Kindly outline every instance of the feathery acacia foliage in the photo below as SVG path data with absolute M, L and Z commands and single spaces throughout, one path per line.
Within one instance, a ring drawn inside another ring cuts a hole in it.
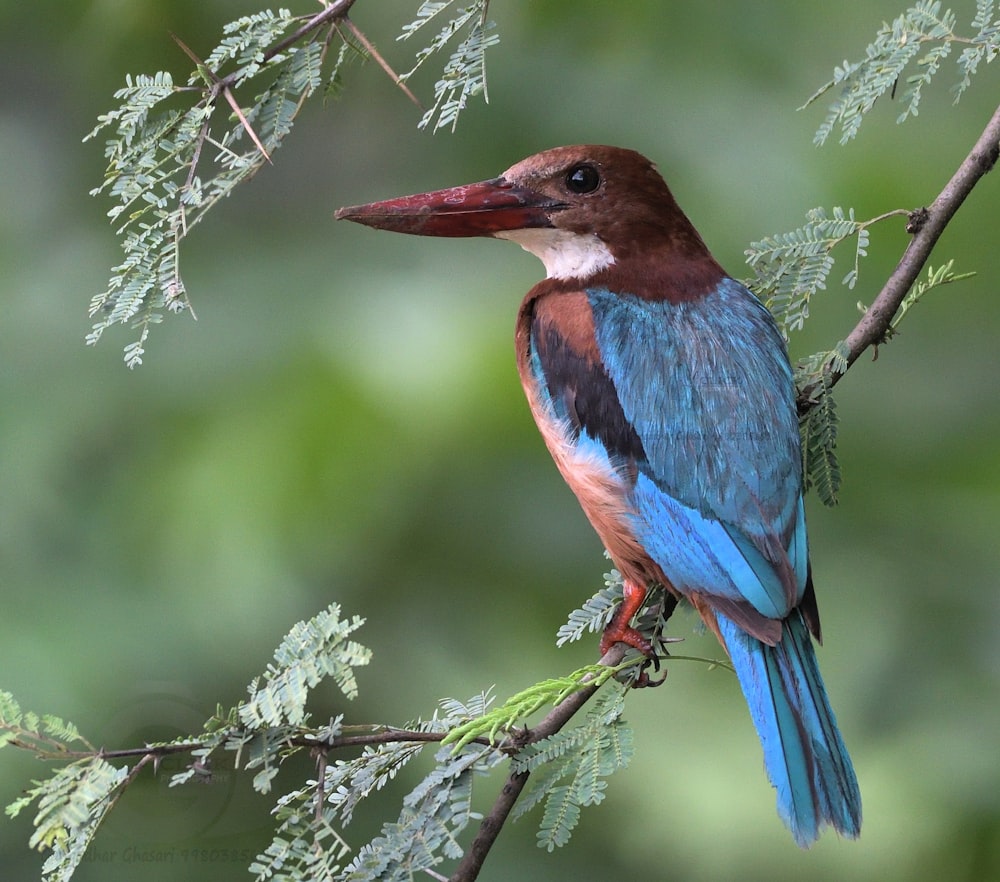
M 808 375 L 814 379 L 809 408 L 800 419 L 800 429 L 804 467 L 804 490 L 814 489 L 821 501 L 830 507 L 837 504 L 841 478 L 839 463 L 836 454 L 836 446 L 838 421 L 835 401 L 829 384 L 827 366 L 831 362 L 822 356 L 837 357 L 834 353 L 822 353 L 815 357 L 819 363 Z
M 485 739 L 495 744 L 500 736 L 506 737 L 519 723 L 547 705 L 557 705 L 573 693 L 588 686 L 599 687 L 619 671 L 636 665 L 632 660 L 619 668 L 591 664 L 566 676 L 544 680 L 511 697 L 500 706 L 456 726 L 451 730 L 443 741 L 445 745 L 457 742 L 454 750 L 460 750 L 477 739 Z
M 50 852 L 43 866 L 44 882 L 62 882 L 72 876 L 104 818 L 122 792 L 147 765 L 154 767 L 166 755 L 188 754 L 194 759 L 186 770 L 171 777 L 171 787 L 210 778 L 214 755 L 221 750 L 235 754 L 234 766 L 249 770 L 259 769 L 253 780 L 256 791 L 267 794 L 279 767 L 289 756 L 331 741 L 340 734 L 340 719 L 320 728 L 309 728 L 305 706 L 312 687 L 329 677 L 350 699 L 356 692 L 353 668 L 369 663 L 370 651 L 346 637 L 363 623 L 359 618 L 343 621 L 335 603 L 308 622 L 297 624 L 282 642 L 264 676 L 251 682 L 249 700 L 225 712 L 220 709 L 205 725 L 204 731 L 173 740 L 120 751 L 97 749 L 71 724 L 54 717 L 24 712 L 9 693 L 0 693 L 0 746 L 11 745 L 33 750 L 46 760 L 66 763 L 47 779 L 38 782 L 7 807 L 7 815 L 15 816 L 32 804 L 37 806 L 30 846 Z M 295 852 L 296 821 L 286 809 L 295 799 L 294 793 L 280 800 L 275 813 L 280 823 L 276 837 L 286 844 L 283 861 Z M 309 849 L 329 855 L 337 852 L 336 840 L 322 810 L 309 830 Z
M 971 79 L 983 61 L 992 62 L 1000 51 L 1000 19 L 995 19 L 994 0 L 977 0 L 971 35 L 963 36 L 956 33 L 957 15 L 949 9 L 943 9 L 940 0 L 922 0 L 906 10 L 891 23 L 884 23 L 866 49 L 865 58 L 857 62 L 846 61 L 835 69 L 832 79 L 818 89 L 806 102 L 806 107 L 839 85 L 841 91 L 831 104 L 827 116 L 815 134 L 815 142 L 822 145 L 839 124 L 842 144 L 855 137 L 865 116 L 872 108 L 879 97 L 895 90 L 898 83 L 903 82 L 902 109 L 897 118 L 900 123 L 917 114 L 923 88 L 936 75 L 956 44 L 964 46 L 956 62 L 962 79 L 952 88 L 956 103 L 971 84 Z M 912 64 L 917 71 L 904 78 L 904 74 Z
M 769 236 L 752 243 L 745 252 L 747 262 L 757 275 L 746 283 L 765 303 L 774 316 L 786 341 L 792 332 L 801 330 L 808 318 L 812 297 L 824 289 L 835 264 L 833 250 L 843 243 L 854 239 L 853 264 L 842 280 L 843 285 L 854 290 L 860 279 L 860 262 L 868 253 L 870 227 L 894 217 L 905 216 L 913 222 L 914 212 L 897 209 L 864 221 L 856 220 L 853 209 L 834 208 L 830 217 L 822 207 L 807 211 L 807 223 L 793 231 Z M 802 438 L 803 470 L 806 490 L 813 489 L 824 504 L 832 506 L 837 502 L 841 476 L 836 454 L 836 408 L 829 376 L 844 373 L 849 366 L 844 342 L 840 341 L 831 350 L 818 352 L 800 361 L 795 367 L 795 381 L 800 394 L 800 430 Z M 898 324 L 914 304 L 932 288 L 971 277 L 974 273 L 954 274 L 951 260 L 937 271 L 929 270 L 928 278 L 916 284 L 903 301 L 886 332 L 883 342 L 890 340 Z
M 841 282 L 852 290 L 860 280 L 860 262 L 867 254 L 870 226 L 894 216 L 909 213 L 899 210 L 865 221 L 856 220 L 853 209 L 833 208 L 831 217 L 820 207 L 807 211 L 807 224 L 792 231 L 774 235 L 752 243 L 745 253 L 748 265 L 757 273 L 748 283 L 772 312 L 786 341 L 792 332 L 801 330 L 808 318 L 812 298 L 825 287 L 835 262 L 832 250 L 846 241 L 854 239 L 854 263 Z M 840 471 L 836 456 L 836 413 L 832 390 L 827 378 L 829 371 L 843 372 L 847 367 L 839 342 L 832 351 L 817 353 L 795 365 L 796 388 L 808 391 L 807 405 L 800 417 L 803 463 L 804 487 L 815 490 L 823 504 L 835 506 L 840 483 Z
M 899 324 L 909 311 L 915 305 L 932 289 L 973 277 L 976 273 L 970 272 L 957 274 L 953 272 L 954 260 L 950 260 L 938 268 L 928 267 L 926 278 L 917 281 L 901 302 L 899 309 L 891 321 L 884 337 L 885 343 L 892 339 Z M 867 312 L 868 307 L 859 302 L 858 307 L 862 313 Z
M 616 605 L 621 601 L 623 593 L 623 583 L 619 572 L 614 569 L 604 575 L 605 587 L 586 601 L 584 605 L 571 613 L 567 621 L 557 631 L 557 647 L 580 639 L 586 633 L 600 633 L 611 620 Z
M 846 344 L 840 340 L 831 351 L 821 351 L 799 362 L 795 369 L 796 385 L 806 396 L 805 407 L 801 408 L 800 419 L 805 490 L 812 489 L 823 503 L 829 506 L 837 505 L 841 474 L 836 454 L 838 416 L 830 382 L 832 376 L 844 373 L 848 368 Z M 937 268 L 929 267 L 926 278 L 918 281 L 906 295 L 884 334 L 882 343 L 892 339 L 900 322 L 914 305 L 931 289 L 972 277 L 974 273 L 953 273 L 953 260 Z M 864 314 L 868 307 L 858 302 L 859 310 Z
M 790 232 L 774 235 L 752 243 L 746 251 L 747 263 L 757 274 L 751 285 L 774 315 L 786 340 L 791 331 L 801 330 L 808 318 L 810 301 L 815 293 L 826 288 L 826 281 L 834 265 L 833 248 L 849 239 L 855 238 L 854 264 L 842 281 L 852 289 L 858 282 L 861 258 L 867 255 L 869 240 L 868 227 L 886 216 L 863 222 L 855 220 L 853 208 L 846 213 L 839 207 L 833 208 L 831 217 L 820 207 L 807 211 L 807 224 Z
M 923 88 L 933 79 L 956 43 L 964 47 L 957 61 L 963 79 L 952 89 L 957 103 L 984 59 L 989 64 L 1000 52 L 1000 18 L 995 18 L 995 0 L 977 0 L 971 37 L 956 33 L 957 15 L 935 0 L 922 0 L 879 29 L 863 60 L 836 67 L 832 79 L 817 90 L 802 107 L 810 105 L 836 87 L 841 87 L 814 139 L 821 146 L 839 124 L 842 145 L 856 137 L 862 121 L 880 96 L 893 92 L 903 81 L 902 107 L 897 124 L 917 115 Z M 834 265 L 833 248 L 854 238 L 854 262 L 841 283 L 854 290 L 860 279 L 860 259 L 868 254 L 870 226 L 893 217 L 907 215 L 909 233 L 920 228 L 919 210 L 894 209 L 869 220 L 857 221 L 853 209 L 836 208 L 829 217 L 822 207 L 808 211 L 806 224 L 790 232 L 773 235 L 752 243 L 744 254 L 756 277 L 746 282 L 773 312 L 785 337 L 804 326 L 813 296 L 824 288 Z M 796 365 L 805 484 L 827 505 L 836 504 L 841 472 L 836 457 L 836 411 L 831 382 L 850 366 L 843 340 L 832 349 L 812 355 Z M 930 288 L 971 276 L 952 274 L 950 261 L 941 273 L 915 286 L 902 302 L 881 342 L 887 342 L 909 308 Z M 903 79 L 912 63 L 917 71 Z
M 313 687 L 330 678 L 349 700 L 358 693 L 353 669 L 369 662 L 371 652 L 348 637 L 363 623 L 357 616 L 345 621 L 335 603 L 309 621 L 295 625 L 276 650 L 274 663 L 248 686 L 249 699 L 227 711 L 219 710 L 198 734 L 121 751 L 97 749 L 68 722 L 23 711 L 10 693 L 0 693 L 0 746 L 18 746 L 63 764 L 50 778 L 36 783 L 6 809 L 12 817 L 33 804 L 37 805 L 31 846 L 49 852 L 42 871 L 45 882 L 70 880 L 111 806 L 145 766 L 155 767 L 165 755 L 191 755 L 190 767 L 172 777 L 171 786 L 210 779 L 212 767 L 224 762 L 219 752 L 232 754 L 235 768 L 256 772 L 252 784 L 260 794 L 270 793 L 282 762 L 306 749 L 319 758 L 317 776 L 277 798 L 273 811 L 275 835 L 248 868 L 257 879 L 345 882 L 412 878 L 415 873 L 461 856 L 460 834 L 481 816 L 472 808 L 473 780 L 509 761 L 521 732 L 515 728 L 543 705 L 559 702 L 585 685 L 598 686 L 635 662 L 613 667 L 594 666 L 533 686 L 492 710 L 493 697 L 484 692 L 467 701 L 443 699 L 432 716 L 397 729 L 383 726 L 344 726 L 342 714 L 321 727 L 310 726 L 306 707 Z M 537 768 L 551 760 L 559 771 L 554 780 L 572 780 L 549 800 L 538 841 L 547 848 L 566 842 L 582 806 L 600 802 L 608 775 L 628 762 L 631 740 L 622 718 L 624 690 L 618 686 L 608 699 L 601 699 L 578 729 L 519 754 L 513 768 Z M 398 820 L 386 823 L 371 842 L 354 850 L 343 833 L 361 802 L 378 792 L 429 745 L 435 745 L 434 767 L 403 799 Z M 362 754 L 352 759 L 332 759 L 333 750 L 362 743 Z
M 534 778 L 530 792 L 515 810 L 515 818 L 519 818 L 543 801 L 545 805 L 537 838 L 539 846 L 551 851 L 566 844 L 579 820 L 581 808 L 598 804 L 604 799 L 608 776 L 627 766 L 634 753 L 632 729 L 622 720 L 628 687 L 617 684 L 596 698 L 582 723 L 569 730 L 564 730 L 524 748 L 516 755 L 513 766 L 515 772 L 542 772 Z
M 427 46 L 417 53 L 414 67 L 400 79 L 406 80 L 420 68 L 425 60 L 448 45 L 458 32 L 468 27 L 468 33 L 448 59 L 441 78 L 435 83 L 435 103 L 423 116 L 419 124 L 420 128 L 431 127 L 432 132 L 444 127 L 455 131 L 459 114 L 466 106 L 469 98 L 482 94 L 488 103 L 485 70 L 485 51 L 499 42 L 499 35 L 493 32 L 494 23 L 487 20 L 488 0 L 483 0 L 458 11 L 454 18 L 447 22 Z M 416 20 L 404 27 L 398 40 L 406 40 L 454 4 L 456 0 L 424 0 L 417 12 Z
M 345 66 L 354 58 L 376 57 L 409 96 L 413 96 L 346 15 L 355 0 L 325 0 L 320 14 L 294 16 L 288 9 L 266 10 L 226 24 L 221 42 L 203 61 L 178 38 L 178 45 L 195 65 L 183 85 L 166 72 L 126 77 L 126 85 L 114 95 L 120 106 L 104 115 L 85 140 L 104 136 L 108 164 L 103 184 L 90 192 L 109 195 L 117 202 L 107 214 L 116 225 L 125 259 L 113 269 L 107 288 L 91 300 L 89 313 L 95 321 L 86 341 L 95 345 L 111 325 L 130 324 L 139 334 L 124 350 L 124 360 L 130 368 L 141 365 L 151 327 L 162 321 L 164 312 L 192 311 L 181 271 L 180 246 L 189 231 L 213 206 L 271 162 L 306 101 L 320 89 L 327 97 L 340 92 Z M 451 56 L 435 89 L 435 105 L 425 113 L 419 125 L 454 128 L 470 97 L 485 93 L 485 50 L 499 41 L 486 17 L 488 0 L 476 0 L 450 20 L 431 44 L 418 53 L 416 67 L 445 48 L 465 29 L 469 31 Z M 407 38 L 450 6 L 450 2 L 423 3 L 402 36 Z

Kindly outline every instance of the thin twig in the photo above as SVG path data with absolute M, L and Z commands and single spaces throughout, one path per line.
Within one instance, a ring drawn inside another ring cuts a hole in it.
M 115 807 L 121 797 L 138 776 L 144 766 L 151 762 L 154 764 L 154 770 L 159 762 L 159 758 L 149 753 L 145 753 L 129 772 L 123 781 L 119 783 L 109 795 L 109 801 L 104 812 L 104 818 Z
M 327 744 L 331 749 L 347 747 L 386 744 L 401 742 L 426 742 L 431 743 L 443 741 L 447 736 L 448 732 L 427 732 L 388 728 L 383 731 L 373 733 L 348 736 L 341 736 L 333 739 Z M 469 743 L 476 743 L 486 746 L 490 746 L 489 740 L 485 738 L 478 738 Z
M 322 11 L 310 19 L 294 32 L 281 40 L 265 52 L 263 56 L 263 63 L 269 61 L 281 52 L 314 30 L 329 22 L 334 22 L 341 18 L 345 18 L 356 0 L 339 0 L 325 7 Z
M 166 756 L 189 752 L 206 746 L 202 740 L 196 740 L 160 745 L 147 745 L 140 747 L 114 749 L 96 748 L 89 750 L 42 749 L 37 745 L 18 738 L 6 742 L 12 746 L 32 751 L 41 759 L 61 761 L 83 759 L 99 756 L 105 759 L 126 759 L 131 757 L 148 755 L 157 760 Z M 379 726 L 378 731 L 337 737 L 326 741 L 319 741 L 307 735 L 289 737 L 286 741 L 289 746 L 329 750 L 360 746 L 399 743 L 439 743 L 447 737 L 448 732 L 430 732 Z M 469 742 L 489 747 L 494 745 L 488 738 L 478 737 Z M 233 738 L 247 734 L 241 730 L 231 730 Z
M 944 229 L 977 183 L 994 167 L 1000 154 L 1000 107 L 998 107 L 974 146 L 950 180 L 926 211 L 921 211 L 913 236 L 896 267 L 867 311 L 845 340 L 847 368 L 841 372 L 833 371 L 828 378 L 829 386 L 836 384 L 852 364 L 869 348 L 883 342 L 902 301 L 921 273 Z M 799 398 L 799 412 L 804 413 L 812 407 L 812 387 L 801 390 Z

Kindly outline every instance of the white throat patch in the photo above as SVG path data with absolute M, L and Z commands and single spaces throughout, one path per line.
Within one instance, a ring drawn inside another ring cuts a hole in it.
M 606 245 L 595 234 L 585 234 L 549 228 L 530 228 L 517 230 L 493 233 L 493 237 L 513 241 L 539 258 L 544 264 L 548 277 L 558 279 L 587 278 L 602 269 L 615 263 L 615 259 Z

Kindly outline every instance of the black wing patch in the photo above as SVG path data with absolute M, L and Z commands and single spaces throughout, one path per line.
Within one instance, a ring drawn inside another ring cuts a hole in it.
M 645 464 L 646 456 L 641 440 L 624 413 L 613 382 L 600 362 L 575 350 L 563 335 L 550 324 L 534 321 L 532 334 L 542 374 L 541 380 L 546 388 L 558 417 L 568 421 L 578 435 L 583 433 L 602 444 L 612 458 L 631 464 Z

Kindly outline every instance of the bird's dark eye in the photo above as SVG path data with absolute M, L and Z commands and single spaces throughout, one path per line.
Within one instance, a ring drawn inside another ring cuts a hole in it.
M 597 168 L 590 164 L 582 163 L 571 167 L 566 176 L 565 183 L 568 190 L 576 194 L 586 194 L 594 191 L 601 185 L 601 177 Z

